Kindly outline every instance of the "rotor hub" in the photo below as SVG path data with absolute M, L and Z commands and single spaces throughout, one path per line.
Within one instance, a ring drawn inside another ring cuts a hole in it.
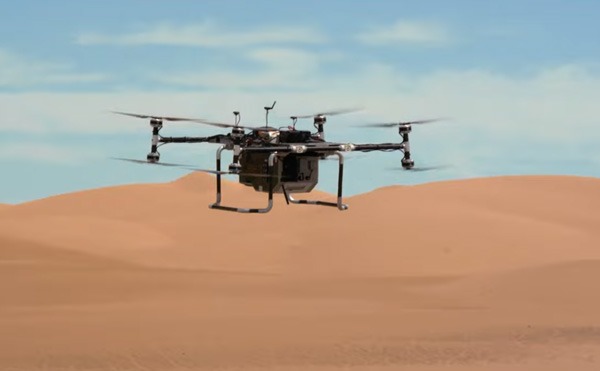
M 242 128 L 237 127 L 233 127 L 232 130 L 232 136 L 235 138 L 240 138 L 244 136 L 244 129 Z
M 156 163 L 158 162 L 160 158 L 160 154 L 157 152 L 149 152 L 147 156 L 147 161 L 151 162 L 152 163 Z
M 403 125 L 399 125 L 399 134 L 407 134 L 411 132 L 412 130 L 412 126 L 409 124 L 401 124 Z
M 162 120 L 156 119 L 157 118 L 152 118 L 150 121 L 150 123 L 151 127 L 155 128 L 156 127 L 162 127 Z
M 413 160 L 409 158 L 403 158 L 401 162 L 403 168 L 409 170 L 407 169 L 412 169 L 414 166 L 414 160 Z
M 321 125 L 326 123 L 326 116 L 324 115 L 318 115 L 314 117 L 314 123 L 317 124 Z

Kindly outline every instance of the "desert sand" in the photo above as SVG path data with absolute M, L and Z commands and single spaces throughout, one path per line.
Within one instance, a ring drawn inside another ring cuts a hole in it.
M 214 198 L 214 177 L 194 173 L 170 183 L 121 186 L 67 194 L 12 206 L 0 205 L 0 370 L 358 370 L 599 370 L 600 360 L 600 178 L 538 176 L 498 177 L 389 187 L 346 199 L 351 209 L 341 212 L 336 209 L 306 205 L 286 205 L 282 196 L 277 194 L 273 211 L 265 215 L 244 215 L 207 209 Z M 236 183 L 225 183 L 223 204 L 261 206 L 266 197 Z M 316 192 L 312 196 L 334 200 L 334 196 Z

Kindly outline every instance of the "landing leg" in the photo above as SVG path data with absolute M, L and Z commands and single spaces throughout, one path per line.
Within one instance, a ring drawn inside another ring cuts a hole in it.
M 285 186 L 286 185 L 282 184 L 282 189 L 286 202 L 287 205 L 289 205 L 290 201 L 289 196 L 285 188 Z
M 338 187 L 338 192 L 337 203 L 329 202 L 314 200 L 297 200 L 293 198 L 291 194 L 287 196 L 290 202 L 297 204 L 304 204 L 317 205 L 337 207 L 340 210 L 348 210 L 348 205 L 342 203 L 342 198 L 343 176 L 343 168 L 344 158 L 341 152 L 335 152 L 339 159 L 339 164 Z
M 243 213 L 266 213 L 270 211 L 273 205 L 273 181 L 274 177 L 272 173 L 274 162 L 277 152 L 271 153 L 268 159 L 267 173 L 269 174 L 269 181 L 268 204 L 266 208 L 239 208 L 221 205 L 221 173 L 217 173 L 221 171 L 221 154 L 225 147 L 226 146 L 222 146 L 217 150 L 216 163 L 216 168 L 217 172 L 216 179 L 217 194 L 215 203 L 209 205 L 209 208 L 213 209 Z

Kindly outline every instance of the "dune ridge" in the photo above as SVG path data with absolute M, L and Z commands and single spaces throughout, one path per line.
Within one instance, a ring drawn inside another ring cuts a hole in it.
M 174 268 L 242 271 L 283 274 L 338 274 L 370 276 L 405 275 L 453 275 L 564 261 L 574 252 L 599 258 L 597 247 L 600 241 L 595 230 L 600 223 L 599 198 L 594 196 L 600 189 L 600 181 L 596 179 L 572 177 L 504 177 L 435 183 L 416 186 L 388 187 L 347 199 L 351 209 L 344 213 L 332 208 L 297 205 L 286 206 L 282 196 L 278 195 L 273 211 L 266 215 L 245 215 L 209 210 L 207 204 L 214 202 L 214 185 L 212 176 L 194 173 L 171 183 L 121 186 L 62 195 L 13 206 L 4 217 L 0 230 L 2 234 L 97 255 L 116 258 L 143 265 Z M 237 183 L 226 182 L 224 186 L 224 203 L 246 206 L 265 204 L 265 196 Z M 314 197 L 332 200 L 336 197 L 319 192 Z M 94 231 L 94 238 L 89 238 L 89 229 Z
M 201 370 L 341 370 L 351 366 L 357 370 L 382 370 L 408 366 L 416 370 L 597 369 L 600 352 L 600 300 L 595 294 L 600 284 L 600 179 L 562 176 L 512 176 L 441 182 L 412 186 L 391 186 L 346 199 L 350 210 L 300 205 L 286 206 L 282 196 L 277 194 L 273 211 L 265 215 L 244 215 L 211 210 L 206 206 L 214 200 L 214 177 L 195 172 L 170 183 L 118 186 L 66 194 L 0 208 L 0 368 L 13 370 L 120 369 Z M 265 196 L 237 183 L 225 182 L 223 203 L 245 206 L 263 205 Z M 311 197 L 334 200 L 335 196 L 313 191 Z

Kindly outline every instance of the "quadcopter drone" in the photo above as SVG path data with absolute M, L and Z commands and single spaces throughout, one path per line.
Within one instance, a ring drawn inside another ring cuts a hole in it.
M 113 111 L 115 113 L 143 119 L 149 119 L 152 130 L 151 150 L 145 161 L 122 158 L 116 159 L 138 163 L 184 167 L 188 169 L 216 175 L 216 202 L 208 206 L 213 209 L 243 213 L 268 213 L 273 207 L 273 193 L 282 193 L 287 203 L 329 206 L 336 207 L 340 210 L 348 210 L 348 205 L 342 203 L 344 152 L 399 151 L 403 153 L 401 164 L 403 169 L 416 171 L 410 150 L 409 135 L 412 130 L 412 125 L 429 123 L 437 120 L 428 120 L 375 124 L 367 125 L 378 127 L 398 127 L 402 143 L 358 144 L 326 141 L 324 127 L 329 116 L 352 112 L 357 110 L 350 109 L 319 113 L 314 115 L 291 116 L 292 126 L 276 128 L 269 125 L 269 113 L 275 106 L 275 101 L 271 107 L 264 107 L 266 112 L 265 126 L 257 127 L 241 126 L 240 121 L 241 117 L 238 111 L 233 112 L 235 119 L 234 123 L 213 122 L 201 119 L 155 116 Z M 183 165 L 158 162 L 160 158 L 159 147 L 171 143 L 212 143 L 221 144 L 216 153 L 216 170 L 199 169 Z M 268 193 L 268 205 L 263 208 L 242 208 L 221 205 L 221 175 L 238 174 L 240 184 L 253 187 L 255 191 Z M 339 164 L 337 202 L 328 202 L 316 200 L 303 200 L 293 198 L 292 193 L 307 193 L 314 189 L 318 182 L 319 168 L 319 161 L 330 156 L 337 156 Z M 231 133 L 202 137 L 166 137 L 159 134 L 165 121 L 189 121 L 224 128 L 231 128 Z M 298 119 L 312 118 L 316 132 L 295 129 Z M 221 155 L 224 150 L 233 151 L 233 159 L 226 172 L 221 170 Z

